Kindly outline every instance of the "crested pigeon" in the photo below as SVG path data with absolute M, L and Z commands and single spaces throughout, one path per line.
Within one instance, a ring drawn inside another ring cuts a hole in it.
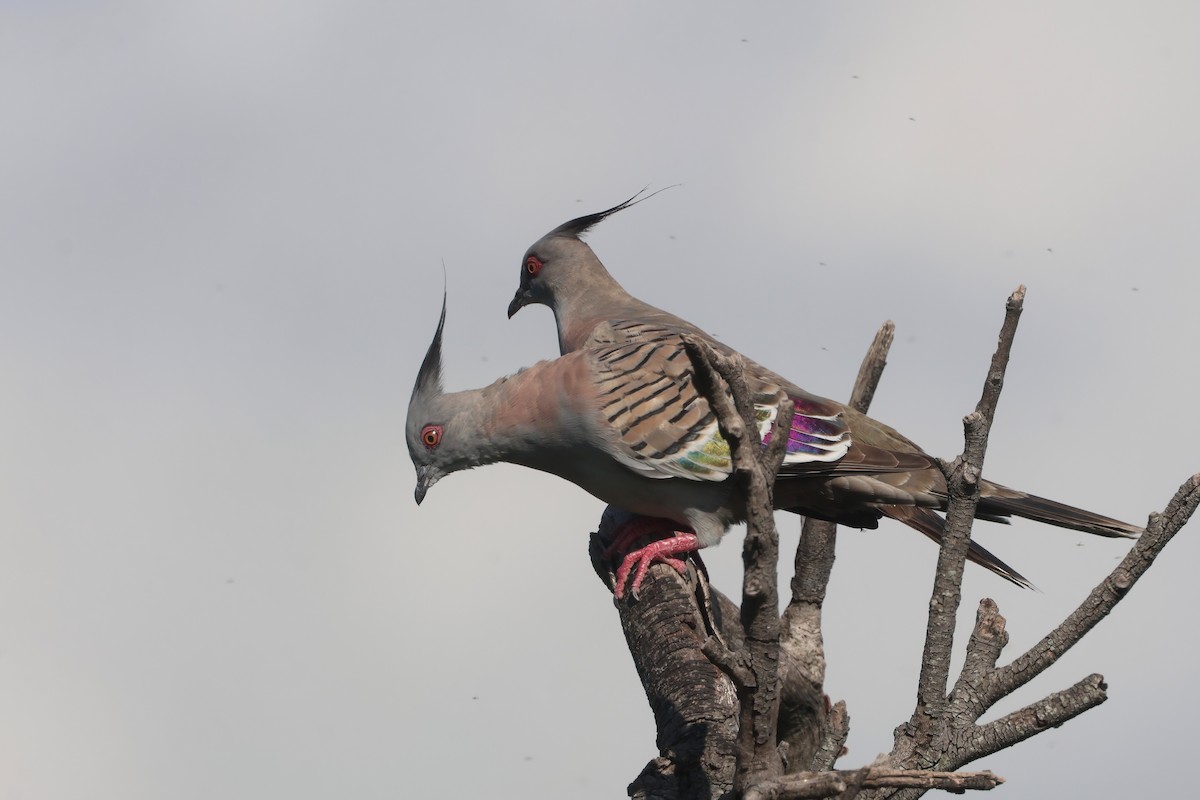
M 651 560 L 680 564 L 668 557 L 716 544 L 731 525 L 745 520 L 744 500 L 735 482 L 725 480 L 732 472 L 730 453 L 707 401 L 698 393 L 680 335 L 671 331 L 644 332 L 635 340 L 587 347 L 536 364 L 481 389 L 447 393 L 441 386 L 441 346 L 446 304 L 414 386 L 406 425 L 407 445 L 417 473 L 415 499 L 420 504 L 429 488 L 450 472 L 506 461 L 558 475 L 610 504 L 642 516 L 667 520 L 678 526 L 677 535 L 629 554 L 617 575 L 616 594 L 620 598 L 631 567 L 637 565 L 634 593 Z M 839 404 L 813 396 L 747 361 L 747 373 L 762 437 L 768 435 L 781 403 L 788 397 L 796 407 L 785 456 L 775 483 L 775 507 L 858 527 L 875 528 L 880 515 L 893 516 L 931 536 L 940 535 L 942 519 L 930 509 L 946 507 L 945 481 L 935 461 L 899 436 L 856 436 L 853 426 L 860 420 Z M 1130 536 L 1138 530 L 1122 523 L 984 482 L 979 516 L 996 517 L 1014 513 L 1110 536 Z M 1024 578 L 973 542 L 971 558 L 1019 585 L 1028 585 Z
M 749 386 L 760 398 L 777 391 L 794 399 L 799 424 L 812 427 L 800 435 L 823 438 L 819 457 L 803 449 L 808 460 L 790 462 L 782 472 L 775 505 L 800 514 L 873 529 L 882 515 L 895 519 L 940 542 L 944 520 L 930 509 L 946 507 L 946 488 L 943 474 L 922 449 L 894 429 L 836 401 L 813 395 L 742 355 Z M 525 305 L 544 304 L 553 310 L 562 355 L 600 348 L 601 354 L 643 343 L 679 350 L 682 334 L 698 335 L 716 350 L 728 354 L 734 351 L 696 326 L 634 297 L 621 287 L 581 237 L 605 218 L 641 201 L 640 193 L 610 209 L 569 220 L 546 234 L 529 248 L 522 259 L 519 287 L 507 310 L 510 318 Z M 1137 537 L 1142 528 L 984 481 L 977 517 L 999 521 L 1014 515 L 1107 537 Z M 972 541 L 970 559 L 1019 584 L 1028 585 L 1024 578 Z M 630 380 L 626 392 L 654 392 L 661 378 L 655 361 L 641 367 L 641 387 Z M 799 472 L 811 476 L 819 464 L 829 471 L 820 480 L 806 479 L 800 496 L 788 490 L 785 475 L 802 464 Z M 646 439 L 646 449 L 670 455 L 677 443 Z M 678 552 L 665 545 L 657 546 L 664 552 Z M 878 462 L 883 453 L 893 463 Z M 663 437 L 661 428 L 652 435 Z

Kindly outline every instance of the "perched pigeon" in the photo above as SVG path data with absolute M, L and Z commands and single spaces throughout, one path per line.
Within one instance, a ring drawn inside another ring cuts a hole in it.
M 745 519 L 744 499 L 734 482 L 725 480 L 732 472 L 729 450 L 707 401 L 695 389 L 691 365 L 677 332 L 644 330 L 635 341 L 588 347 L 537 364 L 481 389 L 447 393 L 441 387 L 441 344 L 446 305 L 416 381 L 409 407 L 405 438 L 418 475 L 415 496 L 419 504 L 432 484 L 451 472 L 497 462 L 520 464 L 563 477 L 608 503 L 643 516 L 668 520 L 678 526 L 677 535 L 630 553 L 618 574 L 618 597 L 631 567 L 637 564 L 634 591 L 649 562 L 716 544 L 731 525 Z M 931 536 L 940 534 L 941 518 L 930 509 L 946 507 L 945 481 L 934 460 L 896 434 L 857 438 L 853 427 L 861 418 L 834 402 L 812 396 L 749 363 L 745 374 L 754 399 L 762 437 L 767 435 L 785 396 L 796 405 L 786 453 L 773 493 L 776 507 L 857 527 L 876 527 L 880 515 L 891 515 Z M 979 515 L 993 518 L 1013 513 L 1109 536 L 1131 536 L 1139 530 L 1122 523 L 984 482 Z M 971 558 L 1018 584 L 1028 585 L 1024 578 L 974 543 Z
M 781 478 L 791 469 L 810 476 L 819 464 L 839 474 L 801 481 L 803 492 L 777 491 L 777 507 L 852 526 L 874 528 L 881 515 L 898 520 L 939 542 L 944 522 L 931 508 L 945 508 L 946 492 L 944 477 L 920 447 L 888 426 L 835 401 L 815 396 L 743 356 L 747 378 L 756 393 L 779 391 L 795 400 L 801 440 L 796 445 L 807 458 L 785 465 Z M 638 195 L 610 209 L 576 218 L 555 228 L 532 245 L 522 259 L 519 288 L 508 308 L 509 318 L 527 304 L 547 304 L 554 313 L 562 355 L 594 350 L 601 354 L 642 343 L 664 349 L 676 363 L 686 363 L 679 339 L 684 333 L 700 336 L 719 352 L 732 353 L 732 349 L 685 320 L 633 297 L 613 278 L 581 236 L 605 218 L 640 201 Z M 1108 537 L 1136 537 L 1141 528 L 985 481 L 978 517 L 1001 521 L 1010 514 Z M 626 385 L 629 393 L 654 392 L 664 378 L 659 363 L 667 360 L 661 356 L 644 364 Z M 1017 583 L 1028 585 L 1021 576 L 973 542 L 970 559 Z M 678 553 L 668 539 L 668 544 L 652 543 L 646 551 L 632 554 L 635 558 L 657 558 L 660 552 Z M 675 456 L 674 443 L 649 438 L 644 450 Z M 820 456 L 805 451 L 817 435 L 829 437 Z M 609 501 L 636 510 L 621 496 Z M 656 429 L 654 436 L 671 436 Z

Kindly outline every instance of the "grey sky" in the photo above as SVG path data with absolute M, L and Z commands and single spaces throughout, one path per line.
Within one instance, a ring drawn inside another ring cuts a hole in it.
M 1009 291 L 1025 282 L 1029 294 L 987 464 L 996 480 L 1135 522 L 1162 505 L 1199 465 L 1196 374 L 1200 165 L 1195 4 L 717 3 L 122 3 L 0 2 L 0 371 L 0 797 L 11 799 L 484 796 L 617 797 L 655 751 L 653 725 L 609 602 L 585 556 L 602 505 L 567 482 L 510 466 L 450 476 L 417 509 L 402 427 L 410 388 L 437 318 L 444 260 L 448 274 L 447 387 L 479 386 L 556 351 L 551 315 L 538 307 L 504 320 L 524 248 L 564 219 L 610 206 L 646 185 L 684 184 L 600 225 L 589 241 L 629 290 L 683 315 L 815 392 L 842 398 L 878 324 L 895 319 L 898 339 L 873 412 L 941 456 L 960 450 L 960 418 L 975 403 Z M 1188 784 L 1198 655 L 1188 619 L 1200 600 L 1197 536 L 1186 530 L 1113 617 L 1002 712 L 1098 671 L 1110 681 L 1110 702 L 1076 721 L 978 765 L 1004 775 L 1021 798 L 1181 793 Z M 878 532 L 844 532 L 828 604 L 829 693 L 850 703 L 850 766 L 870 762 L 911 710 L 934 549 L 912 532 L 886 523 Z M 979 526 L 978 537 L 1042 588 L 1023 593 L 976 569 L 965 580 L 964 626 L 980 596 L 994 597 L 1009 620 L 1012 657 L 1065 615 L 1126 550 L 1122 544 L 1023 523 Z M 720 589 L 737 591 L 741 534 L 704 556 Z M 781 516 L 785 545 L 795 545 L 799 520 Z

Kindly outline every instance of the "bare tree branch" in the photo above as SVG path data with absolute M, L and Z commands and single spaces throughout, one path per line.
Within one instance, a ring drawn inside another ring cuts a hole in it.
M 741 707 L 738 762 L 734 785 L 735 792 L 744 792 L 748 787 L 783 773 L 777 737 L 780 624 L 778 612 L 778 536 L 774 523 L 772 494 L 775 476 L 784 457 L 794 410 L 790 400 L 784 399 L 775 420 L 770 445 L 763 450 L 740 358 L 718 354 L 699 337 L 683 336 L 683 342 L 694 369 L 697 388 L 710 402 L 730 449 L 735 470 L 745 486 L 747 529 L 743 550 L 744 575 L 741 614 L 749 666 L 755 683 L 749 685 L 744 677 L 736 683 Z
M 1105 701 L 1107 687 L 1101 674 L 1092 674 L 1068 689 L 1053 694 L 990 723 L 974 727 L 973 732 L 966 735 L 966 741 L 956 741 L 957 760 L 967 763 L 1013 745 L 1050 728 L 1057 727 Z
M 795 557 L 795 571 L 791 583 L 791 600 L 782 617 L 780 684 L 781 704 L 779 716 L 779 738 L 787 746 L 788 760 L 784 771 L 793 772 L 808 769 L 820 769 L 813 760 L 818 748 L 822 746 L 826 702 L 823 689 L 826 664 L 824 656 L 821 620 L 823 606 L 835 556 L 837 524 L 806 518 Z M 888 320 L 878 331 L 862 363 L 848 405 L 863 413 L 867 411 L 885 367 L 887 355 L 894 338 L 894 324 Z M 841 734 L 833 759 L 839 756 L 848 731 Z M 832 759 L 823 768 L 832 768 Z
M 966 790 L 989 790 L 1003 783 L 1004 779 L 988 771 L 968 773 L 894 769 L 874 766 L 856 770 L 848 770 L 796 773 L 775 781 L 760 783 L 746 793 L 745 800 L 798 800 L 802 798 L 817 798 L 847 795 L 862 789 L 897 788 L 941 789 L 953 792 L 962 792 Z
M 1200 476 L 1193 476 L 1178 491 L 1163 513 L 1151 515 L 1146 530 L 1136 541 L 1130 552 L 1105 580 L 1096 586 L 1080 606 L 1065 620 L 1038 643 L 1007 666 L 995 671 L 981 688 L 979 700 L 984 704 L 980 714 L 1001 698 L 1027 683 L 1050 666 L 1108 614 L 1148 569 L 1168 542 L 1193 513 L 1200 499 Z
M 967 645 L 963 668 L 951 694 L 949 713 L 953 716 L 961 717 L 969 713 L 972 720 L 977 719 L 987 709 L 979 694 L 979 688 L 995 667 L 1001 653 L 1009 641 L 1005 618 L 1000 615 L 997 604 L 989 597 L 980 601 L 975 627 Z
M 811 605 L 819 608 L 823 602 L 834 559 L 834 545 L 836 538 L 836 524 L 807 520 L 795 561 L 795 573 L 791 583 L 792 596 L 791 605 Z M 886 364 L 887 355 L 894 338 L 894 323 L 887 321 L 878 331 L 860 367 L 848 405 L 862 413 L 867 412 Z
M 630 797 L 659 800 L 726 797 L 732 790 L 738 728 L 738 702 L 729 678 L 702 654 L 702 645 L 720 625 L 721 607 L 698 603 L 695 595 L 706 578 L 693 568 L 686 577 L 667 567 L 649 570 L 637 603 L 615 603 L 633 660 L 655 718 L 660 757 L 652 760 L 630 786 Z M 612 590 L 611 566 L 604 556 L 604 540 L 619 523 L 606 513 L 599 533 L 593 537 L 591 549 L 594 566 Z M 706 619 L 705 610 L 713 615 Z
M 887 363 L 886 359 L 894 339 L 895 323 L 889 320 L 884 322 L 869 348 L 860 367 L 848 404 L 860 413 L 867 414 Z
M 956 616 L 961 597 L 961 584 L 971 531 L 979 496 L 979 485 L 989 434 L 1023 303 L 1025 288 L 1021 285 L 1010 297 L 1006 305 L 1006 315 L 981 398 L 974 412 L 964 419 L 966 447 L 948 475 L 950 498 L 931 599 L 924 652 L 918 686 L 918 703 L 910 724 L 919 730 L 925 720 L 941 715 L 947 702 L 946 692 Z
M 816 772 L 831 770 L 837 758 L 842 754 L 849 732 L 849 718 L 845 701 L 837 701 L 825 716 L 825 723 L 821 733 L 820 744 L 811 760 L 811 770 Z

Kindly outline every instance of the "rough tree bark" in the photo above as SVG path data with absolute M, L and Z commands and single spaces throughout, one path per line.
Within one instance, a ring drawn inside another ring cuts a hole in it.
M 782 800 L 805 797 L 914 798 L 935 787 L 950 790 L 989 789 L 1004 781 L 988 772 L 967 773 L 950 771 L 1056 726 L 1105 700 L 1103 676 L 1090 675 L 1072 686 L 992 722 L 975 724 L 988 709 L 1050 666 L 1089 631 L 1120 601 L 1200 504 L 1200 474 L 1185 482 L 1162 514 L 1152 514 L 1146 530 L 1129 553 L 1072 614 L 1031 649 L 1006 666 L 996 667 L 1008 636 L 994 600 L 982 599 L 961 674 L 949 688 L 949 664 L 963 571 L 988 436 L 1023 301 L 1024 286 L 1010 296 L 1000 338 L 977 409 L 964 419 L 966 449 L 946 470 L 951 496 L 930 606 L 916 705 L 911 718 L 896 728 L 894 750 L 867 768 L 834 770 L 850 727 L 844 702 L 830 706 L 822 690 L 825 670 L 820 614 L 834 558 L 836 526 L 807 519 L 797 552 L 790 601 L 780 618 L 777 591 L 778 541 L 769 496 L 782 451 L 759 448 L 739 363 L 690 338 L 685 342 L 701 389 L 712 403 L 734 456 L 736 474 L 749 496 L 748 532 L 743 554 L 746 570 L 741 607 L 711 588 L 698 558 L 684 575 L 659 564 L 649 571 L 638 600 L 614 603 L 656 721 L 659 754 L 628 787 L 631 798 L 682 800 L 743 797 L 749 800 Z M 885 364 L 893 328 L 888 322 L 876 337 L 860 372 L 850 404 L 865 412 Z M 595 570 L 612 590 L 612 566 L 602 553 L 620 514 L 606 513 L 591 548 Z M 791 408 L 775 424 L 790 424 Z

